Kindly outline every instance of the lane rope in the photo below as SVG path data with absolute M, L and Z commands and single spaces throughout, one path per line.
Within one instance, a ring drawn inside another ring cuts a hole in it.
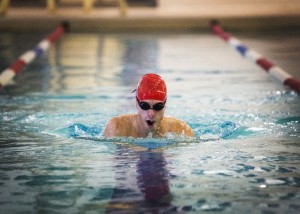
M 269 60 L 256 51 L 251 49 L 244 44 L 239 40 L 228 33 L 224 31 L 217 21 L 216 22 L 215 20 L 211 22 L 211 30 L 213 33 L 221 38 L 237 51 L 244 57 L 250 60 L 255 63 L 280 82 L 285 86 L 287 86 L 299 94 L 300 94 L 300 80 L 295 78 L 287 72 L 281 68 L 275 65 Z
M 29 50 L 24 53 L 7 68 L 3 71 L 1 72 L 0 77 L 0 90 L 10 82 L 14 77 L 22 72 L 26 66 L 32 62 L 37 56 L 40 56 L 49 49 L 51 45 L 55 43 L 65 32 L 69 31 L 69 23 L 67 22 L 62 22 L 54 31 L 39 43 L 38 44 L 34 49 L 30 50 Z

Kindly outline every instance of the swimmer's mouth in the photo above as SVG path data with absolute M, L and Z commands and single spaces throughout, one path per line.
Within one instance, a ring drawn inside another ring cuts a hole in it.
M 155 122 L 156 121 L 147 120 L 146 121 L 149 126 L 153 126 Z

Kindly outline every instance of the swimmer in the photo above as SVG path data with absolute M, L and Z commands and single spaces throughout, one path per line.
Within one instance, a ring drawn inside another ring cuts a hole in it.
M 158 74 L 146 74 L 140 80 L 135 91 L 136 95 L 136 101 L 137 114 L 127 114 L 111 118 L 108 122 L 104 130 L 104 136 L 109 138 L 112 137 L 132 137 L 136 138 L 155 137 L 163 137 L 170 133 L 187 136 L 188 137 L 193 137 L 194 133 L 188 124 L 174 117 L 170 117 L 164 116 L 167 99 L 167 89 L 164 81 Z

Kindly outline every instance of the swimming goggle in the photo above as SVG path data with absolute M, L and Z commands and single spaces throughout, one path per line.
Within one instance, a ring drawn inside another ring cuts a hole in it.
M 165 104 L 166 100 L 165 102 L 161 102 L 154 104 L 152 108 L 151 107 L 149 103 L 141 101 L 139 101 L 139 100 L 136 96 L 136 99 L 139 105 L 142 110 L 147 110 L 152 109 L 156 111 L 160 111 L 161 110 L 165 107 Z

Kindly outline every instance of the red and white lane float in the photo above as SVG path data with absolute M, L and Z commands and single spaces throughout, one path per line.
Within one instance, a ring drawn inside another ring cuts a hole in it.
M 268 73 L 274 77 L 284 85 L 289 87 L 293 90 L 299 94 L 300 94 L 300 80 L 297 79 L 292 76 L 281 68 L 275 65 L 269 60 L 257 52 L 249 48 L 236 38 L 225 32 L 218 23 L 217 21 L 212 21 L 211 26 L 211 28 L 212 32 L 221 38 L 225 41 L 236 50 L 244 57 L 251 60 L 262 68 Z
M 9 83 L 16 75 L 21 73 L 25 67 L 27 65 L 31 63 L 36 57 L 41 55 L 48 50 L 51 45 L 52 44 L 56 42 L 65 32 L 69 30 L 69 26 L 68 22 L 62 22 L 53 32 L 44 39 L 33 49 L 28 51 L 23 54 L 6 69 L 0 74 L 0 89 L 1 89 Z

